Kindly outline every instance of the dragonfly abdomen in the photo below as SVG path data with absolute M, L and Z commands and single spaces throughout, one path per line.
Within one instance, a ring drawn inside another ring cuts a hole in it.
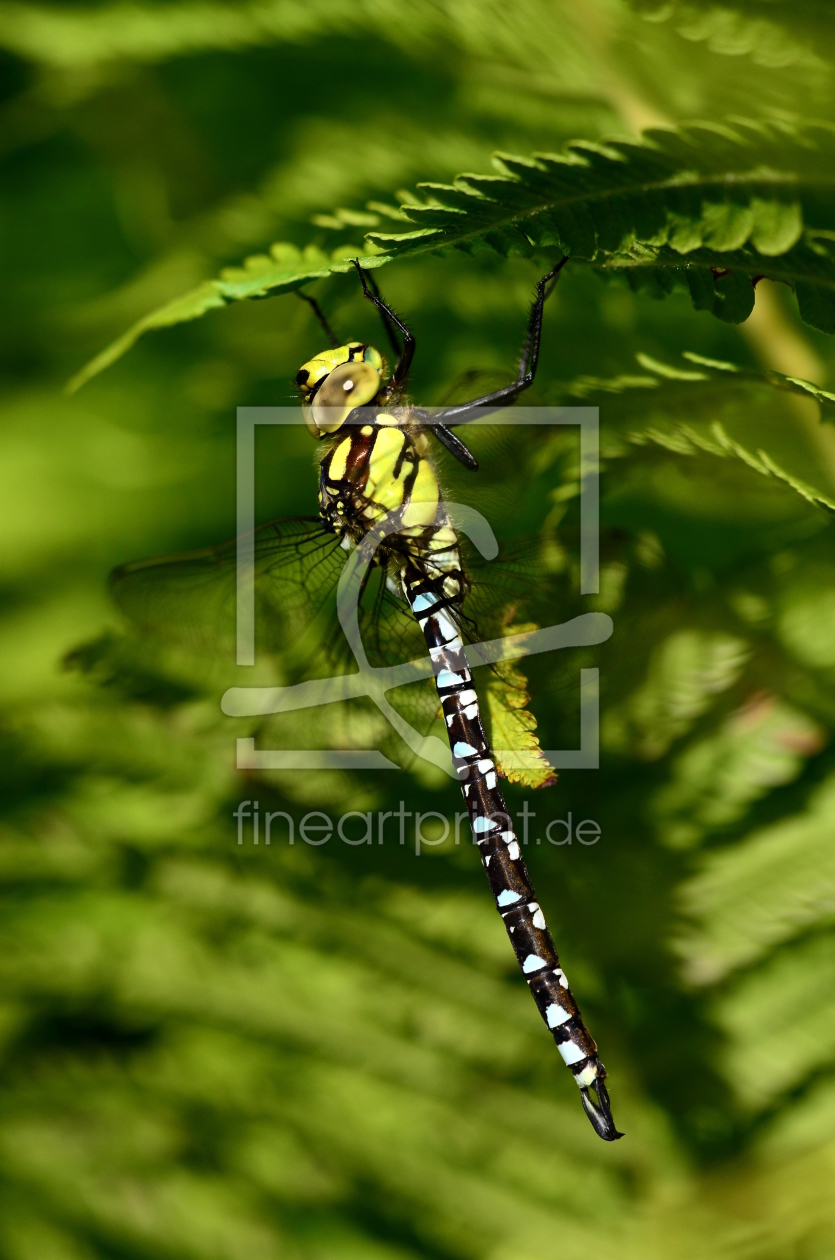
M 339 533 L 356 541 L 368 538 L 392 566 L 396 565 L 405 597 L 424 634 L 430 654 L 453 757 L 466 802 L 473 832 L 496 903 L 520 966 L 539 1009 L 579 1087 L 583 1106 L 599 1136 L 610 1141 L 620 1137 L 611 1115 L 603 1067 L 570 990 L 525 865 L 498 781 L 495 760 L 487 741 L 457 619 L 467 591 L 457 539 L 447 515 L 430 461 L 424 456 L 425 438 L 403 427 L 379 425 L 370 407 L 356 413 L 361 422 L 341 434 L 321 463 L 320 506 L 322 517 Z
M 403 574 L 403 591 L 426 638 L 454 761 L 460 779 L 473 832 L 493 895 L 515 954 L 539 1010 L 581 1092 L 582 1103 L 597 1133 L 609 1142 L 621 1136 L 614 1124 L 604 1083 L 606 1073 L 597 1056 L 597 1046 L 586 1027 L 562 969 L 544 914 L 537 900 L 497 778 L 496 764 L 481 721 L 479 702 L 454 614 L 463 598 L 445 595 L 441 578 L 421 572 L 421 565 L 408 565 Z M 590 1088 L 596 1090 L 597 1100 L 590 1096 Z

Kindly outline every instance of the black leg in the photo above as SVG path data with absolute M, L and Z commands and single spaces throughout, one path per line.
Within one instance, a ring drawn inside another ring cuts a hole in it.
M 468 469 L 474 471 L 478 469 L 478 463 L 476 459 L 460 439 L 443 424 L 434 423 L 430 421 L 431 430 L 436 438 Z
M 393 350 L 398 361 L 402 353 L 402 348 L 393 324 L 384 310 L 378 307 L 378 311 L 385 329 L 389 342 Z M 379 288 L 372 272 L 369 271 L 366 275 L 367 282 L 375 297 L 382 301 Z
M 536 284 L 536 296 L 531 311 L 525 343 L 521 357 L 516 381 L 492 393 L 470 401 L 440 410 L 433 415 L 433 420 L 451 427 L 471 421 L 486 411 L 512 404 L 533 382 L 537 369 L 544 304 L 554 287 L 561 271 L 568 260 L 566 256 Z
M 415 407 L 410 407 L 410 417 L 423 426 L 436 437 L 457 460 L 470 470 L 475 471 L 479 466 L 477 460 L 463 442 L 448 428 L 443 424 L 437 422 L 435 416 L 423 409 Z
M 403 348 L 387 387 L 390 392 L 404 384 L 415 352 L 415 339 L 408 328 L 384 301 L 378 292 L 373 292 L 369 285 L 357 258 L 353 262 L 362 283 L 364 296 L 377 307 L 385 321 L 389 321 L 403 334 Z
M 300 290 L 296 290 L 296 296 L 305 301 L 312 309 L 316 318 L 322 327 L 329 339 L 333 348 L 339 347 L 341 343 L 333 331 L 315 299 L 306 294 Z

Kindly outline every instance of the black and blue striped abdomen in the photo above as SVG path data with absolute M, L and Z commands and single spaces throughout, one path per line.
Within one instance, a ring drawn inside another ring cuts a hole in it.
M 498 781 L 498 771 L 482 725 L 479 705 L 457 621 L 467 590 L 457 539 L 449 521 L 430 462 L 424 455 L 425 438 L 403 426 L 368 424 L 345 430 L 321 463 L 320 500 L 322 515 L 339 533 L 356 543 L 383 521 L 386 525 L 385 563 L 396 569 L 399 586 L 424 634 L 432 664 L 454 762 L 462 787 L 474 836 L 493 895 L 521 969 L 540 1012 L 579 1088 L 584 1108 L 599 1135 L 609 1142 L 621 1136 L 615 1128 L 596 1046 L 583 1021 L 567 981 L 536 895 Z

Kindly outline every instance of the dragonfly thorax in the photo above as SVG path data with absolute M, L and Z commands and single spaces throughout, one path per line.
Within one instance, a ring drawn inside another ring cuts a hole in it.
M 434 524 L 439 506 L 438 485 L 430 463 L 419 450 L 422 444 L 406 427 L 370 423 L 346 426 L 345 434 L 339 436 L 323 459 L 320 474 L 320 510 L 322 517 L 341 532 L 366 532 L 385 516 L 397 511 L 400 529 L 422 528 Z
M 337 439 L 321 463 L 319 500 L 322 519 L 337 533 L 356 542 L 382 522 L 386 523 L 386 541 L 380 552 L 387 557 L 399 556 L 401 564 L 446 584 L 445 595 L 455 600 L 463 596 L 465 585 L 457 539 L 439 495 L 438 484 L 430 460 L 424 455 L 425 439 L 421 433 L 412 433 L 408 427 L 372 423 L 348 426 L 348 431 Z

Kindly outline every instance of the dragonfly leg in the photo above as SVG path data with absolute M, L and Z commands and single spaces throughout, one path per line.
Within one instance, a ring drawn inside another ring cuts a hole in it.
M 397 359 L 402 355 L 402 348 L 394 325 L 388 315 L 384 310 L 378 307 L 378 311 L 384 326 L 388 339 Z M 379 287 L 372 271 L 363 273 L 367 284 L 374 296 L 382 301 L 384 306 L 388 309 L 382 298 Z
M 434 414 L 435 421 L 451 427 L 469 422 L 488 411 L 511 404 L 532 384 L 537 370 L 544 304 L 553 289 L 562 270 L 568 260 L 567 255 L 538 281 L 529 319 L 526 338 L 515 381 L 500 389 L 476 399 L 440 410 Z
M 442 424 L 432 424 L 432 430 L 437 439 L 469 470 L 474 471 L 478 469 L 478 462 L 469 450 L 452 431 Z
M 402 386 L 406 380 L 414 354 L 416 345 L 414 336 L 406 325 L 383 299 L 376 284 L 370 276 L 367 277 L 358 260 L 354 258 L 353 263 L 361 280 L 364 297 L 373 303 L 379 311 L 393 348 L 398 356 L 398 361 L 387 387 L 389 392 Z M 403 346 L 401 350 L 394 331 L 395 327 L 403 335 Z
M 296 296 L 304 301 L 311 307 L 316 318 L 325 332 L 329 339 L 333 348 L 338 348 L 341 344 L 315 299 L 300 290 L 296 290 Z

